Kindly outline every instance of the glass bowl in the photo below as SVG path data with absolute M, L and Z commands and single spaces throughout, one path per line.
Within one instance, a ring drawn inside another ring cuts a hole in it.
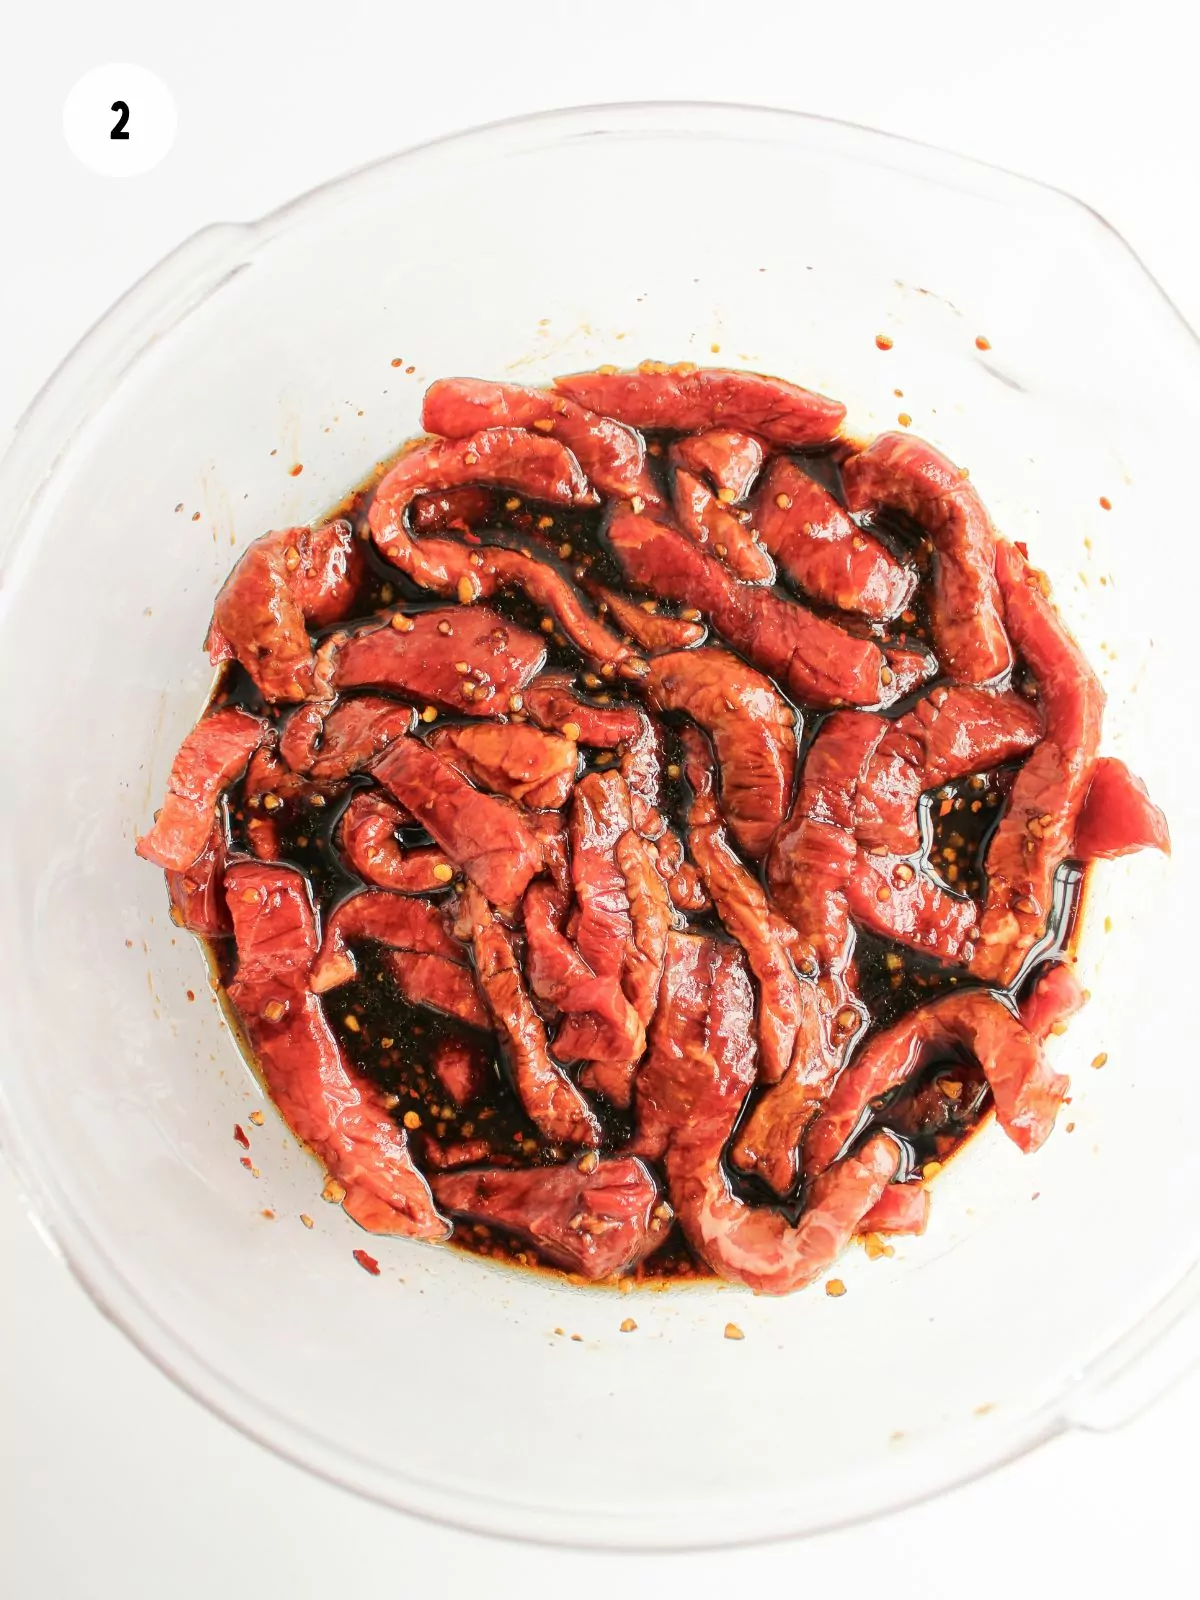
M 998 171 L 869 131 L 781 112 L 715 105 L 580 109 L 483 128 L 404 153 L 329 184 L 256 223 L 203 230 L 127 294 L 69 357 L 24 417 L 0 473 L 0 716 L 8 767 L 0 880 L 5 1026 L 0 1128 L 32 1209 L 92 1297 L 168 1374 L 248 1434 L 341 1484 L 404 1509 L 497 1534 L 601 1546 L 676 1547 L 783 1537 L 879 1512 L 962 1481 L 1074 1423 L 1100 1427 L 1139 1405 L 1195 1351 L 1198 1072 L 1181 1016 L 1192 983 L 1190 910 L 1198 903 L 1196 741 L 1185 733 L 1200 559 L 1164 441 L 1196 432 L 1200 375 L 1195 339 L 1122 241 L 1078 201 Z M 415 428 L 426 382 L 456 372 L 540 381 L 556 371 L 650 357 L 741 365 L 778 373 L 845 399 L 852 433 L 894 427 L 898 415 L 968 468 L 1003 531 L 1028 543 L 1109 688 L 1106 746 L 1143 774 L 1174 825 L 1175 859 L 1139 857 L 1097 871 L 1080 956 L 1093 1000 L 1054 1051 L 1076 1086 L 1057 1133 L 1030 1159 L 989 1128 L 935 1182 L 930 1230 L 879 1261 L 854 1248 L 837 1270 L 848 1292 L 772 1300 L 710 1285 L 631 1295 L 581 1290 L 416 1243 L 368 1239 L 320 1197 L 321 1173 L 281 1125 L 223 1025 L 200 949 L 169 922 L 162 880 L 131 851 L 159 799 L 174 748 L 202 706 L 211 674 L 200 648 L 214 593 L 240 549 L 264 529 L 314 518 Z M 367 1243 L 383 1269 L 372 1279 L 351 1258 Z M 232 1136 L 235 1122 L 252 1134 L 249 1171 Z

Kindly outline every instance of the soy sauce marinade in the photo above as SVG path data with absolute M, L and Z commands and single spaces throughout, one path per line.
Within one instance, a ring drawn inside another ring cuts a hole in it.
M 423 1140 L 485 1139 L 495 1157 L 517 1168 L 559 1163 L 573 1154 L 542 1137 L 521 1106 L 494 1038 L 450 1017 L 413 1005 L 400 992 L 378 947 L 361 948 L 356 978 L 324 997 L 326 1015 L 351 1063 L 395 1099 L 394 1117 L 407 1130 L 420 1165 Z M 248 850 L 250 829 L 268 820 L 280 839 L 280 860 L 304 872 L 323 921 L 347 897 L 367 887 L 347 866 L 333 840 L 352 793 L 371 784 L 363 774 L 300 795 L 247 798 L 240 784 L 226 800 L 233 851 Z M 606 512 L 537 505 L 505 492 L 488 490 L 486 519 L 472 523 L 471 540 L 525 550 L 554 566 L 585 593 L 600 583 L 639 602 L 652 598 L 629 590 L 605 537 Z M 914 1174 L 932 1159 L 942 1163 L 976 1129 L 991 1103 L 980 1066 L 966 1059 L 936 1061 L 876 1108 L 871 1125 L 886 1128 L 906 1145 Z M 921 800 L 921 820 L 928 864 L 946 891 L 978 897 L 983 886 L 983 857 L 1017 768 L 1011 766 L 947 786 Z M 948 989 L 975 985 L 968 973 L 862 932 L 856 946 L 857 988 L 875 1031 Z M 329 514 L 348 519 L 363 542 L 368 568 L 361 608 L 335 628 L 351 628 L 399 605 L 409 614 L 444 606 L 382 559 L 367 536 L 366 513 L 389 463 L 382 465 Z M 488 603 L 503 617 L 543 637 L 549 666 L 573 670 L 586 698 L 601 706 L 642 699 L 628 682 L 593 675 L 571 645 L 524 596 L 502 593 Z M 450 1039 L 488 1056 L 486 1088 L 466 1109 L 455 1106 L 431 1068 L 433 1050 Z M 660 810 L 685 841 L 692 793 L 682 770 L 678 713 L 658 717 L 664 731 L 664 786 Z M 1040 964 L 1069 945 L 1082 894 L 1083 871 L 1074 866 L 1060 871 L 1053 918 L 1038 960 L 1027 964 L 1017 987 L 1022 993 Z M 930 643 L 922 587 L 892 630 L 830 610 L 800 594 L 803 605 L 864 636 Z M 535 1267 L 538 1258 L 527 1242 L 491 1226 L 456 1221 L 452 1242 L 466 1250 Z M 638 1280 L 712 1276 L 675 1225 L 661 1248 L 635 1269 Z M 932 546 L 922 531 L 897 514 L 857 520 L 925 575 Z M 243 669 L 227 665 L 214 693 L 213 706 L 235 704 L 278 723 L 291 708 L 266 704 Z M 832 448 L 792 457 L 823 488 L 841 499 L 840 464 L 854 447 L 841 441 Z M 726 1167 L 732 1188 L 749 1201 L 775 1205 L 794 1218 L 803 1210 L 803 1188 L 781 1201 L 763 1183 Z M 603 1130 L 601 1153 L 620 1151 L 633 1132 L 633 1116 L 592 1095 Z M 826 713 L 789 699 L 796 716 L 800 767 Z M 232 940 L 213 940 L 210 954 L 224 988 L 237 968 Z M 648 434 L 649 460 L 666 488 L 662 464 L 675 434 Z M 726 937 L 714 911 L 686 916 L 689 931 Z M 582 771 L 612 767 L 613 753 L 581 747 Z M 897 718 L 935 685 L 928 683 L 883 714 Z M 399 836 L 405 848 L 431 843 L 422 829 L 410 829 Z M 1033 698 L 1037 690 L 1018 662 L 1013 681 Z M 436 727 L 471 721 L 440 713 Z M 799 593 L 781 580 L 776 591 L 791 600 Z M 750 1094 L 738 1127 L 753 1111 L 757 1094 Z M 710 630 L 710 640 L 739 653 Z

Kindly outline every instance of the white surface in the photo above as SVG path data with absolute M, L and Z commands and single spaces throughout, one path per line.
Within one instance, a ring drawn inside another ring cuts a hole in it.
M 1030 8 L 1028 29 L 1010 6 L 1003 42 L 971 33 L 959 6 L 922 26 L 914 9 L 856 8 L 856 25 L 761 7 L 734 36 L 717 6 L 689 6 L 686 39 L 668 7 L 542 8 L 535 31 L 515 38 L 494 7 L 483 26 L 466 25 L 476 8 L 460 6 L 450 35 L 430 17 L 346 6 L 307 25 L 298 5 L 256 19 L 243 8 L 205 8 L 203 34 L 178 22 L 165 38 L 161 11 L 107 8 L 102 19 L 25 20 L 24 60 L 54 63 L 12 85 L 9 114 L 21 131 L 22 169 L 0 173 L 0 202 L 29 225 L 24 249 L 6 248 L 1 276 L 0 424 L 9 422 L 62 351 L 129 281 L 193 228 L 214 218 L 252 215 L 352 163 L 465 122 L 568 101 L 658 95 L 751 98 L 842 115 L 941 142 L 1056 181 L 1092 200 L 1131 240 L 1193 321 L 1200 321 L 1196 223 L 1180 200 L 1192 191 L 1199 123 L 1187 76 L 1190 44 L 1154 5 L 1107 24 L 1093 6 L 1085 38 L 1066 9 Z M 6 1597 L 87 1596 L 171 1594 L 368 1593 L 383 1579 L 435 1594 L 466 1591 L 485 1580 L 499 1593 L 649 1591 L 714 1593 L 735 1581 L 831 1581 L 882 1557 L 893 1591 L 929 1594 L 969 1570 L 972 1594 L 1014 1576 L 997 1543 L 1034 1593 L 1062 1578 L 1107 1586 L 1138 1577 L 1147 1590 L 1164 1590 L 1196 1550 L 1186 1444 L 1200 1417 L 1200 1383 L 1194 1382 L 1122 1436 L 1068 1439 L 952 1498 L 878 1525 L 792 1549 L 664 1561 L 584 1558 L 487 1546 L 354 1503 L 262 1454 L 176 1392 L 90 1309 L 21 1218 L 5 1181 L 0 1229 L 6 1296 L 0 1387 L 0 1548 Z M 75 164 L 60 135 L 61 98 L 89 66 L 125 57 L 160 73 L 181 111 L 178 144 L 157 172 L 111 185 Z

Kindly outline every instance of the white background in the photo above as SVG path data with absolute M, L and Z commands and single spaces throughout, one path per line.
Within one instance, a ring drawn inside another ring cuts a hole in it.
M 952 147 L 1052 182 L 1089 200 L 1126 236 L 1193 324 L 1200 327 L 1196 22 L 1179 0 L 1039 4 L 831 3 L 508 3 L 206 0 L 204 5 L 60 2 L 12 9 L 5 20 L 3 130 L 0 140 L 0 437 L 75 338 L 141 273 L 202 223 L 251 217 L 351 165 L 466 124 L 551 106 L 608 99 L 697 98 L 753 101 L 821 112 Z M 1067 1437 L 980 1483 L 897 1517 L 797 1545 L 723 1555 L 638 1559 L 528 1550 L 431 1528 L 354 1500 L 267 1456 L 177 1391 L 99 1316 L 41 1242 L 0 1166 L 0 1595 L 5 1600 L 109 1600 L 395 1595 L 619 1596 L 864 1591 L 899 1596 L 1194 1592 L 1197 1556 L 1194 1440 L 1200 1428 L 1200 1378 L 1193 1378 L 1120 1434 Z M 87 172 L 63 143 L 60 108 L 70 87 L 88 68 L 124 59 L 153 69 L 174 92 L 180 118 L 175 148 L 154 172 L 122 181 Z

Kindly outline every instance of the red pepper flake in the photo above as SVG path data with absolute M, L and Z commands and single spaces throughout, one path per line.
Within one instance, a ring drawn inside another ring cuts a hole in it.
M 991 342 L 984 336 L 980 335 L 975 338 L 975 345 L 979 350 L 984 351 L 991 349 Z
M 393 368 L 400 368 L 403 364 L 403 358 L 393 358 L 390 363 Z
M 303 463 L 297 463 L 289 469 L 289 475 L 295 477 L 300 475 L 303 470 Z
M 356 1248 L 352 1253 L 355 1260 L 365 1271 L 374 1276 L 380 1275 L 380 1268 L 377 1260 L 364 1250 Z
M 405 372 L 408 376 L 415 372 L 415 365 L 410 365 L 405 368 Z
M 243 1167 L 250 1171 L 253 1171 L 252 1163 L 249 1157 L 244 1156 L 240 1158 L 240 1160 Z
M 1102 509 L 1108 510 L 1112 510 L 1112 501 L 1106 496 L 1099 496 L 1099 503 Z
M 192 515 L 191 521 L 195 522 L 200 520 L 201 513 L 198 511 Z
M 876 335 L 875 342 L 878 349 L 882 351 L 887 351 L 893 348 L 894 342 L 892 338 L 886 334 L 881 333 Z
M 245 1150 L 249 1150 L 250 1146 L 250 1142 L 249 1138 L 240 1124 L 234 1124 L 234 1137 L 236 1142 Z
M 190 989 L 185 991 L 188 1002 L 195 1002 L 195 993 Z

